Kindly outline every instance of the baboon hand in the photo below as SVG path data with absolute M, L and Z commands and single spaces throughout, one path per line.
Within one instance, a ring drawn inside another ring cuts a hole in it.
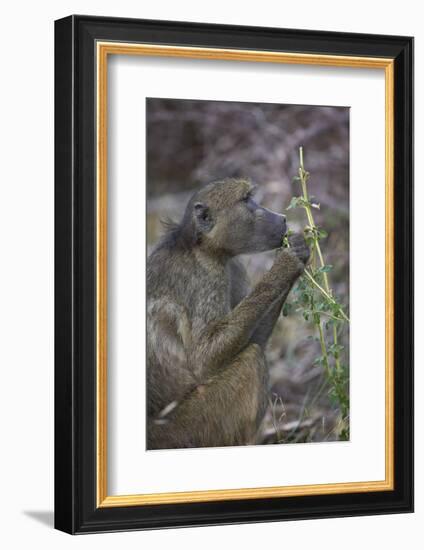
M 278 249 L 272 268 L 269 272 L 269 276 L 279 287 L 286 288 L 287 284 L 291 285 L 294 281 L 303 271 L 309 259 L 309 249 L 302 234 L 294 234 L 288 237 L 289 247 Z
M 289 248 L 285 250 L 297 258 L 305 265 L 306 265 L 309 259 L 310 254 L 310 250 L 305 240 L 303 235 L 299 233 L 296 233 L 289 236 L 288 238 L 289 244 Z

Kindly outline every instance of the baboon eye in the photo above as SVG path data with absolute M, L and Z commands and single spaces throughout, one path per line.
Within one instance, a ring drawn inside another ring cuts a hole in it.
M 253 198 L 252 194 L 248 194 L 247 196 L 242 199 L 242 203 L 246 206 L 245 207 L 249 212 L 254 213 L 257 207 L 257 205 Z
M 194 208 L 195 214 L 198 220 L 201 221 L 206 222 L 210 220 L 209 208 L 205 205 L 201 203 L 195 203 Z
M 251 187 L 244 197 L 243 196 L 242 202 L 248 203 L 251 199 L 252 200 L 255 194 L 257 188 L 258 187 L 254 186 L 252 187 Z

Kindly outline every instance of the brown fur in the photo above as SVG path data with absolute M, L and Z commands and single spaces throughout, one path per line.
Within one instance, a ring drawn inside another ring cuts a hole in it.
M 257 430 L 265 411 L 267 396 L 267 372 L 264 349 L 288 292 L 307 261 L 308 250 L 302 237 L 293 237 L 291 248 L 278 251 L 274 265 L 249 294 L 246 273 L 235 256 L 279 247 L 286 228 L 284 217 L 258 206 L 250 196 L 253 188 L 248 181 L 231 179 L 210 184 L 195 194 L 189 202 L 182 223 L 171 228 L 149 258 L 147 272 L 147 331 L 148 449 L 235 445 L 254 443 Z

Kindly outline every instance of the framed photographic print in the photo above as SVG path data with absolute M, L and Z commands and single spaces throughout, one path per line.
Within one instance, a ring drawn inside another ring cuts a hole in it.
M 70 16 L 55 23 L 55 528 L 74 534 L 124 530 L 404 512 L 413 510 L 413 232 L 413 131 L 413 38 L 404 37 L 77 16 Z

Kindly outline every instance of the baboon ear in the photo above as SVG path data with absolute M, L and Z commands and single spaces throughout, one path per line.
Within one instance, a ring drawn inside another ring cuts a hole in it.
M 194 216 L 196 224 L 201 231 L 206 232 L 212 228 L 213 224 L 210 213 L 209 207 L 203 203 L 198 202 L 194 204 Z

